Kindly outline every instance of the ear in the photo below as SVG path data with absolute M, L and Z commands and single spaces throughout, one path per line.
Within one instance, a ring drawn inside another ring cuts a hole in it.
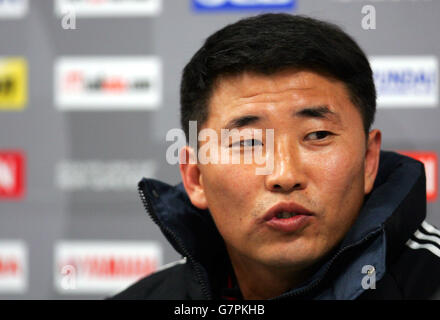
M 369 132 L 364 164 L 365 164 L 364 177 L 364 193 L 367 194 L 371 192 L 373 188 L 377 173 L 379 165 L 380 152 L 381 144 L 381 131 L 376 129 Z
M 190 199 L 191 203 L 195 206 L 200 209 L 208 209 L 207 202 L 204 190 L 202 175 L 198 165 L 194 149 L 188 146 L 184 146 L 180 151 L 179 155 L 180 163 L 180 171 L 184 187 Z

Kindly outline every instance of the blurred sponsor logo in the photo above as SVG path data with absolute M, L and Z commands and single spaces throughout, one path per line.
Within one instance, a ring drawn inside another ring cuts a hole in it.
M 55 0 L 55 11 L 58 16 L 73 12 L 78 17 L 99 17 L 132 16 L 152 16 L 160 14 L 162 7 L 162 0 L 82 0 Z
M 0 293 L 24 293 L 27 289 L 27 264 L 28 254 L 26 245 L 20 241 L 0 240 Z
M 112 161 L 108 162 L 98 161 L 80 161 L 64 160 L 56 165 L 55 182 L 56 186 L 62 190 L 67 191 L 131 191 L 136 190 L 137 184 L 142 177 L 154 177 L 156 172 L 156 164 L 153 160 L 141 161 Z
M 400 4 L 403 2 L 409 2 L 413 3 L 418 2 L 431 2 L 434 0 L 332 0 L 333 2 L 346 3 L 355 3 L 353 2 L 360 3 L 365 3 L 380 2 L 393 3 Z
M 414 107 L 419 106 L 432 107 L 436 107 L 438 103 L 438 62 L 436 57 L 432 56 L 377 56 L 369 58 L 373 70 L 375 83 L 378 96 L 377 101 L 378 107 Z
M 162 262 L 162 248 L 157 242 L 112 242 L 74 241 L 70 242 L 64 241 L 56 244 L 55 249 L 55 287 L 59 293 L 97 293 L 114 294 L 128 286 L 143 277 L 155 272 Z
M 212 11 L 235 10 L 292 10 L 296 8 L 296 0 L 192 0 L 193 9 L 196 11 Z
M 25 59 L 18 57 L 7 57 L 5 58 L 0 58 L 0 110 L 22 110 L 27 102 L 27 63 Z
M 431 202 L 435 201 L 437 199 L 438 189 L 438 158 L 436 153 L 431 151 L 397 151 L 400 153 L 406 155 L 422 162 L 425 166 L 427 195 L 427 200 Z
M 0 200 L 11 199 L 19 199 L 23 197 L 24 193 L 25 160 L 25 157 L 22 152 L 18 151 L 8 150 L 0 150 Z
M 155 57 L 95 57 L 69 58 L 65 57 L 58 60 L 55 65 L 55 102 L 58 108 L 64 110 L 112 110 L 116 109 L 123 110 L 133 110 L 156 109 L 161 103 L 161 61 Z
M 0 18 L 20 18 L 27 14 L 28 10 L 28 0 L 0 0 Z

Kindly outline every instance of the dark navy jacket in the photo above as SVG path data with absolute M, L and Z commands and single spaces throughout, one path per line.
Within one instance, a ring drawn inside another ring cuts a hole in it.
M 357 220 L 342 241 L 312 277 L 299 286 L 274 299 L 440 299 L 440 232 L 426 221 L 426 191 L 425 172 L 422 162 L 391 152 L 382 151 L 378 173 L 373 190 L 366 198 Z M 144 179 L 139 184 L 139 191 L 146 210 L 153 220 L 160 228 L 168 240 L 184 259 L 173 265 L 142 279 L 114 297 L 112 299 L 219 299 L 229 265 L 223 241 L 214 224 L 209 212 L 200 210 L 192 205 L 182 185 L 173 186 L 151 179 Z

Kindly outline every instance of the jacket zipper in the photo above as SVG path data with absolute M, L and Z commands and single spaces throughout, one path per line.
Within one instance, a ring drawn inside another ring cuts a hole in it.
M 299 296 L 312 291 L 322 282 L 332 265 L 336 259 L 346 251 L 349 249 L 358 245 L 362 242 L 366 241 L 371 238 L 379 232 L 380 231 L 376 231 L 369 234 L 364 238 L 355 243 L 354 243 L 343 248 L 338 251 L 332 258 L 324 271 L 324 272 L 320 279 L 317 280 L 309 286 L 300 290 L 295 291 L 286 293 L 279 296 L 271 300 L 281 300 L 281 299 L 295 296 Z
M 203 272 L 198 265 L 194 258 L 173 231 L 167 227 L 162 224 L 157 217 L 155 213 L 152 205 L 151 200 L 145 193 L 139 185 L 138 191 L 145 209 L 150 218 L 158 225 L 163 232 L 169 236 L 172 240 L 182 251 L 184 255 L 194 267 L 195 274 L 198 282 L 200 283 L 202 291 L 205 296 L 208 300 L 212 299 L 210 292 L 203 278 Z

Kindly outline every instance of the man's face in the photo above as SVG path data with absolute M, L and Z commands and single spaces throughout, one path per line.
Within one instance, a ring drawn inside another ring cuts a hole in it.
M 216 82 L 209 106 L 209 118 L 202 128 L 211 128 L 221 136 L 221 129 L 236 127 L 240 131 L 246 129 L 274 129 L 273 153 L 265 155 L 273 157 L 273 170 L 267 175 L 257 175 L 255 169 L 262 166 L 254 163 L 239 163 L 198 164 L 200 189 L 198 199 L 203 201 L 193 201 L 198 207 L 208 207 L 231 256 L 276 268 L 292 267 L 300 269 L 310 267 L 337 245 L 354 222 L 362 205 L 364 194 L 370 192 L 374 178 L 366 178 L 366 138 L 360 113 L 350 100 L 348 92 L 341 82 L 307 71 L 296 72 L 289 70 L 267 76 L 251 73 L 225 77 Z M 279 226 L 269 223 L 267 216 L 269 209 L 281 203 L 301 206 L 310 212 L 303 220 Z M 264 139 L 252 142 L 231 141 L 224 145 L 218 142 L 219 149 L 242 156 L 251 149 L 260 147 L 266 143 Z M 247 121 L 232 121 L 246 117 Z M 253 138 L 241 136 L 241 141 Z

